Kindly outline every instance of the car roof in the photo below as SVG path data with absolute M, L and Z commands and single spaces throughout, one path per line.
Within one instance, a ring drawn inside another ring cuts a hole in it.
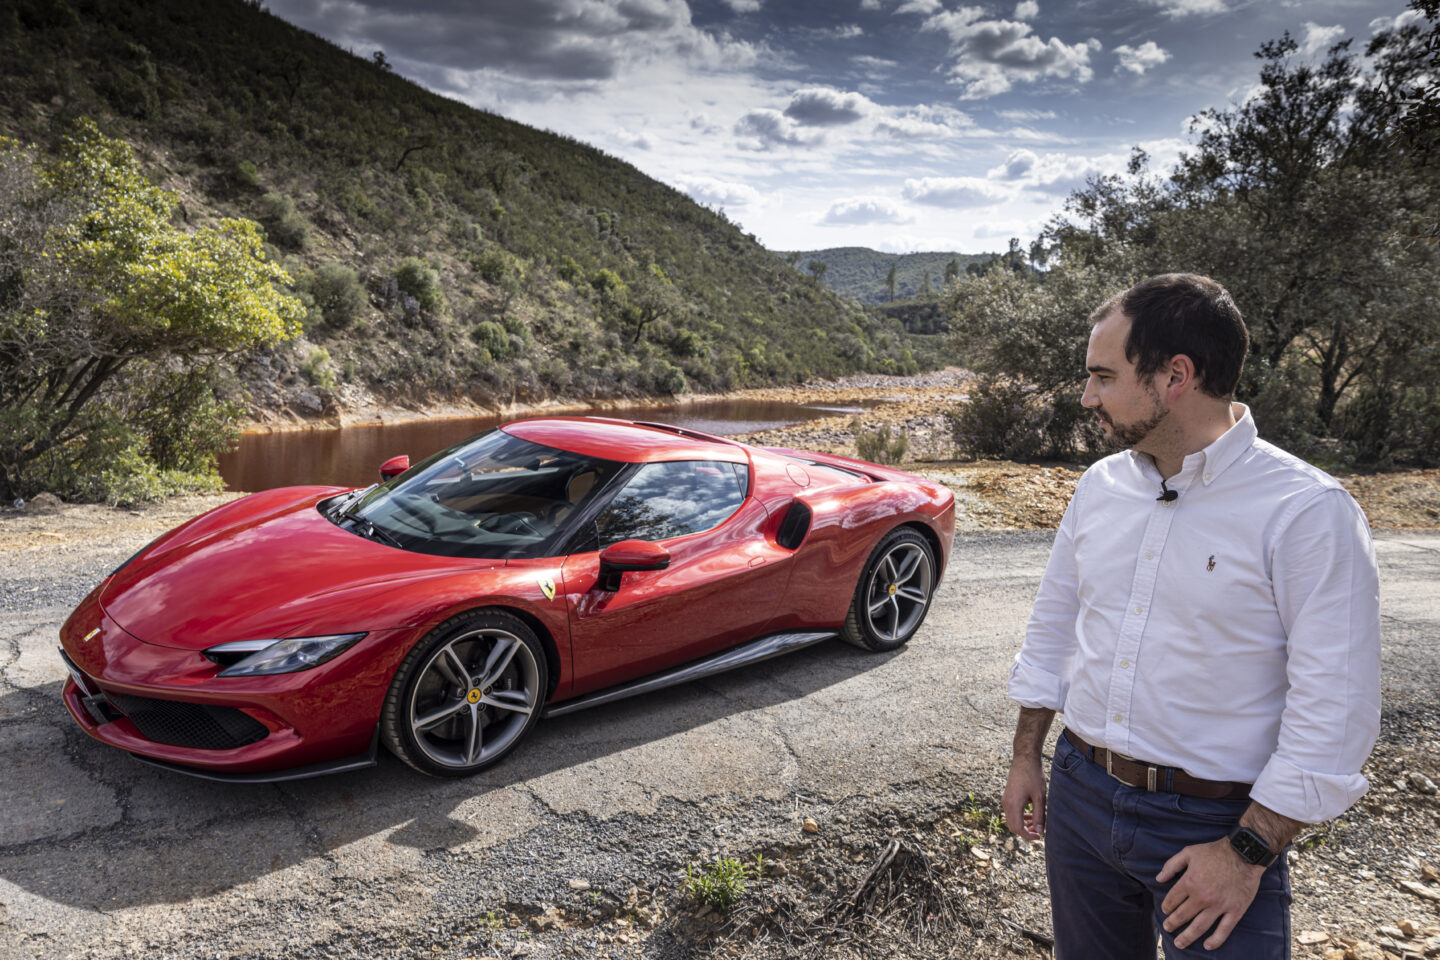
M 673 426 L 599 417 L 550 417 L 515 421 L 501 425 L 500 429 L 509 434 L 528 441 L 602 459 L 636 463 L 688 460 L 709 460 L 747 464 L 750 458 L 747 446 L 734 441 Z

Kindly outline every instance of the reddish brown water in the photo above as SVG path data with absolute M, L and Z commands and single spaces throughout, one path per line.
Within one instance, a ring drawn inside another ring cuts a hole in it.
M 379 464 L 396 455 L 407 454 L 412 462 L 514 418 L 500 417 L 411 421 L 398 424 L 244 434 L 237 448 L 219 457 L 220 471 L 229 491 L 255 491 L 283 486 L 312 484 L 364 486 L 377 480 Z M 596 415 L 662 422 L 721 435 L 733 435 L 769 429 L 839 413 L 858 412 L 858 408 L 814 406 L 775 402 L 743 401 L 720 401 L 676 407 L 613 408 L 590 411 Z

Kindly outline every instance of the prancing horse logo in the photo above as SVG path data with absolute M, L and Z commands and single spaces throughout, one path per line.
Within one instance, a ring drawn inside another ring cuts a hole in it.
M 1210 555 L 1208 562 L 1206 567 L 1207 571 L 1214 571 L 1216 564 L 1216 559 L 1214 555 Z
M 549 600 L 554 600 L 556 589 L 554 581 L 551 578 L 543 577 L 536 580 L 545 596 Z

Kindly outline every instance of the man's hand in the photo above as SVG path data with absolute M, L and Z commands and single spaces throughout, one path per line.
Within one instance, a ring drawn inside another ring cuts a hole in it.
M 1265 868 L 1245 863 L 1231 847 L 1227 836 L 1211 842 L 1185 847 L 1167 861 L 1157 876 L 1157 882 L 1164 883 L 1183 872 L 1181 879 L 1170 889 L 1160 907 L 1167 917 L 1162 927 L 1174 936 L 1176 946 L 1183 950 L 1214 926 L 1214 930 L 1202 945 L 1207 950 L 1217 949 L 1225 942 L 1253 901 Z
M 1011 762 L 1006 786 L 1002 795 L 1002 805 L 1008 829 L 1016 835 L 1028 841 L 1040 840 L 1044 833 L 1046 792 L 1045 781 L 1039 756 L 1026 755 L 1017 757 Z

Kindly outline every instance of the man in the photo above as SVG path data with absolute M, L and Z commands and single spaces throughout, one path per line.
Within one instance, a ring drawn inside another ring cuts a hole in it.
M 1044 835 L 1058 960 L 1154 960 L 1158 936 L 1168 957 L 1289 957 L 1289 885 L 1284 851 L 1303 824 L 1336 817 L 1367 790 L 1360 770 L 1379 732 L 1379 579 L 1367 523 L 1357 505 L 1333 478 L 1259 438 L 1248 408 L 1231 400 L 1248 346 L 1248 332 L 1226 289 L 1203 276 L 1176 274 L 1150 278 L 1106 302 L 1092 316 L 1083 404 L 1096 412 L 1107 436 L 1130 450 L 1099 461 L 1082 476 L 1060 526 L 1008 688 L 1021 707 L 1003 805 L 1009 830 L 1030 841 Z M 1065 730 L 1056 743 L 1047 800 L 1040 753 L 1057 710 L 1064 710 Z

